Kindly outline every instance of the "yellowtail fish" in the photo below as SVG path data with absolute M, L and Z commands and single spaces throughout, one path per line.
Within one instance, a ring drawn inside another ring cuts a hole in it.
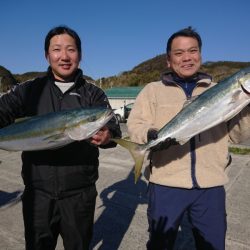
M 64 146 L 74 141 L 78 141 L 87 139 L 91 137 L 109 121 L 113 117 L 113 113 L 111 109 L 97 107 L 99 108 L 80 108 L 50 113 L 43 115 L 31 117 L 15 123 L 0 129 L 0 149 L 11 151 L 32 151 L 37 150 L 52 149 Z

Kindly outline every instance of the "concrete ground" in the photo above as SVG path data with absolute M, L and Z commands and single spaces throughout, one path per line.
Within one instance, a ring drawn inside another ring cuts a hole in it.
M 92 250 L 144 250 L 148 238 L 146 210 L 147 208 L 147 183 L 143 177 L 135 186 L 133 172 L 133 161 L 127 150 L 118 146 L 117 148 L 101 150 L 100 159 L 100 175 L 97 185 L 99 194 L 97 200 L 95 219 L 95 229 L 92 247 Z M 250 155 L 243 156 L 237 155 L 233 155 L 233 161 L 231 165 L 227 170 L 231 181 L 226 185 L 227 201 L 227 212 L 228 226 L 226 242 L 226 250 L 250 250 L 250 215 L 249 211 L 250 203 Z M 20 157 L 20 153 L 0 151 L 0 250 L 23 250 L 24 248 L 22 209 L 20 202 L 11 206 L 7 205 L 13 200 L 20 195 L 23 188 L 22 180 L 20 176 L 21 164 Z M 179 232 L 176 248 L 176 250 L 195 250 L 188 222 L 184 220 Z M 64 250 L 61 238 L 59 238 L 56 250 Z

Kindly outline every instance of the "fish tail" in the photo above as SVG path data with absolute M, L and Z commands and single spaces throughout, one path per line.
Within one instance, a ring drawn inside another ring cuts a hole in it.
M 111 139 L 115 142 L 121 146 L 125 148 L 129 151 L 133 158 L 135 163 L 135 167 L 134 171 L 135 177 L 135 182 L 136 184 L 141 173 L 142 166 L 143 164 L 146 151 L 147 150 L 143 149 L 141 145 L 137 143 L 128 140 L 122 139 Z

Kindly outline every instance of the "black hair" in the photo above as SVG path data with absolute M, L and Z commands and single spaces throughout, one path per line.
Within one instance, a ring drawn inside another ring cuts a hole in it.
M 44 49 L 47 54 L 48 52 L 51 38 L 55 36 L 56 35 L 67 34 L 69 35 L 75 40 L 76 46 L 80 55 L 80 59 L 81 57 L 82 52 L 81 47 L 81 40 L 77 33 L 72 29 L 66 26 L 65 26 L 61 25 L 63 26 L 58 26 L 51 29 L 46 36 L 44 45 Z
M 202 42 L 200 35 L 190 26 L 189 27 L 182 29 L 176 32 L 171 35 L 167 42 L 167 46 L 166 50 L 167 56 L 170 53 L 173 40 L 177 37 L 183 36 L 186 37 L 190 37 L 196 39 L 198 43 L 199 49 L 201 52 Z

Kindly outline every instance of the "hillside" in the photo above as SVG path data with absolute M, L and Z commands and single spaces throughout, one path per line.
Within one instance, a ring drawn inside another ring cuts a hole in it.
M 24 82 L 28 80 L 33 79 L 33 78 L 42 76 L 46 74 L 46 72 L 26 72 L 28 73 L 21 74 L 17 74 L 13 75 L 18 82 Z M 83 76 L 84 78 L 91 82 L 95 82 L 94 81 L 91 77 L 84 75 Z
M 113 76 L 108 78 L 103 78 L 96 81 L 99 83 L 101 79 L 102 88 L 109 88 L 113 86 L 140 86 L 150 82 L 160 80 L 162 73 L 167 72 L 166 63 L 166 55 L 162 54 L 155 57 L 140 64 L 135 67 L 130 71 L 126 71 L 121 74 L 117 76 Z M 241 62 L 221 61 L 216 62 L 207 62 L 202 65 L 201 71 L 205 72 L 209 74 L 213 77 L 213 80 L 217 82 L 222 80 L 236 72 L 242 68 L 250 66 L 250 62 Z
M 160 80 L 162 73 L 167 72 L 166 63 L 166 55 L 162 54 L 143 62 L 136 66 L 130 71 L 125 71 L 121 74 L 105 78 L 94 80 L 89 76 L 84 75 L 84 78 L 99 85 L 104 89 L 112 87 L 123 86 L 142 86 L 150 82 Z M 213 77 L 213 80 L 217 82 L 222 80 L 236 72 L 242 68 L 250 66 L 250 62 L 243 62 L 221 61 L 216 62 L 206 62 L 201 66 L 201 71 L 205 72 L 209 74 Z M 20 74 L 12 75 L 8 70 L 1 66 L 0 67 L 0 79 L 4 77 L 8 76 L 8 83 L 7 87 L 3 85 L 3 80 L 0 88 L 5 91 L 13 84 L 17 82 L 24 82 L 35 77 L 44 75 L 46 72 L 28 72 L 24 74 Z

